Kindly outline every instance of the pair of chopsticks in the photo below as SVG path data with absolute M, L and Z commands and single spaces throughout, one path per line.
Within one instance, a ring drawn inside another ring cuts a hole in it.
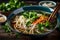
M 56 15 L 60 8 L 60 3 L 57 3 L 56 7 L 48 19 L 49 22 L 50 20 L 50 19 L 54 17 Z

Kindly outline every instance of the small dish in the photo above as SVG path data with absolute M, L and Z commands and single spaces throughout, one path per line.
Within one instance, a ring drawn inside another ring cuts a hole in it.
M 0 24 L 6 22 L 7 18 L 5 15 L 1 14 L 0 15 Z
M 50 8 L 51 7 L 55 7 L 56 5 L 57 4 L 53 1 L 43 1 L 39 2 L 39 5 L 49 7 Z

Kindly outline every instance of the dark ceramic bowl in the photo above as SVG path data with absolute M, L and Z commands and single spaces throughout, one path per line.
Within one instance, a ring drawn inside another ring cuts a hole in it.
M 54 31 L 54 29 L 59 27 L 60 18 L 59 20 L 59 16 L 60 17 L 57 13 L 58 17 L 57 15 L 57 23 L 55 28 L 51 31 L 47 33 L 41 34 L 25 34 L 20 32 L 16 30 L 12 27 L 10 22 L 12 18 L 21 12 L 31 10 L 40 10 L 48 12 L 52 13 L 50 12 L 52 11 L 48 8 L 43 6 L 39 6 L 35 5 L 37 6 L 28 6 L 22 7 L 18 9 L 17 9 L 11 13 L 8 17 L 8 21 L 7 22 L 9 23 L 9 27 L 10 27 L 12 31 L 17 32 L 23 35 L 33 38 L 33 40 L 35 39 L 40 40 L 42 40 L 45 36 Z

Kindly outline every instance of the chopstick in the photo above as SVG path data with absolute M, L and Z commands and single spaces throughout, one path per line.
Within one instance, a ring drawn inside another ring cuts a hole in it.
M 49 22 L 50 20 L 50 19 L 54 17 L 60 8 L 60 2 L 59 4 L 58 2 L 56 7 L 48 19 Z

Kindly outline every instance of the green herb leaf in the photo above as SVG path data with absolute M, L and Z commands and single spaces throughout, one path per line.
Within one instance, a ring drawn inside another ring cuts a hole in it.
M 6 31 L 4 32 L 11 32 L 11 28 L 10 30 L 9 26 L 7 22 L 6 24 L 1 27 Z
M 49 26 L 50 22 L 49 24 L 49 21 L 46 21 L 45 25 L 46 27 Z
M 38 24 L 38 29 L 40 30 L 44 30 L 44 26 L 41 22 L 41 24 Z

